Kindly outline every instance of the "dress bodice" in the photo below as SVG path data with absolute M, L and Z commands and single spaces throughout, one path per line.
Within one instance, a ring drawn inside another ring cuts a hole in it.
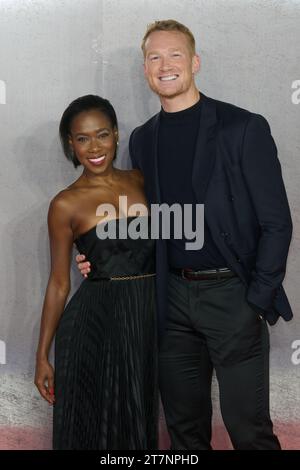
M 111 220 L 100 223 L 78 237 L 75 241 L 79 253 L 84 254 L 86 258 L 91 264 L 91 271 L 88 276 L 88 280 L 95 280 L 117 276 L 130 276 L 153 273 L 155 272 L 155 240 L 150 239 L 150 217 L 146 216 L 139 217 L 130 217 Z M 143 238 L 132 238 L 132 233 L 136 231 L 143 233 Z M 103 233 L 107 234 L 108 238 L 103 239 Z M 111 233 L 115 237 L 111 239 Z

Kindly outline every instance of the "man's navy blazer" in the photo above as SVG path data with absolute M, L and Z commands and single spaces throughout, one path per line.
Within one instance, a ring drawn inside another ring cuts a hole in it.
M 285 274 L 287 258 L 292 231 L 291 217 L 276 147 L 267 122 L 261 115 L 255 114 L 230 104 L 214 100 L 201 94 L 202 108 L 193 166 L 193 172 L 191 184 L 198 203 L 204 204 L 205 218 L 215 243 L 227 262 L 227 267 L 234 271 L 247 287 L 247 300 L 261 310 L 269 324 L 274 324 L 280 316 L 289 321 L 293 315 L 282 284 Z M 145 190 L 148 202 L 157 204 L 161 203 L 158 169 L 158 136 L 160 117 L 159 112 L 144 124 L 133 131 L 130 138 L 129 149 L 133 167 L 140 169 L 144 176 Z M 161 239 L 157 241 L 156 258 L 157 282 L 157 303 L 160 328 L 163 332 L 167 308 L 167 288 L 168 266 L 166 241 Z M 172 178 L 172 169 L 170 165 L 170 178 Z

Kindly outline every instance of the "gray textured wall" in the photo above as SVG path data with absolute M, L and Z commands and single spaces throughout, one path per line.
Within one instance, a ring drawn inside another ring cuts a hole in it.
M 125 168 L 128 163 L 127 139 L 131 130 L 159 109 L 159 103 L 148 89 L 143 77 L 140 44 L 146 25 L 155 19 L 174 18 L 188 25 L 194 33 L 202 59 L 202 68 L 198 78 L 199 87 L 209 96 L 236 104 L 262 114 L 268 119 L 278 148 L 294 221 L 294 233 L 285 285 L 295 313 L 295 319 L 290 323 L 279 322 L 271 331 L 272 344 L 271 363 L 272 414 L 278 434 L 286 448 L 300 448 L 300 366 L 297 355 L 292 362 L 292 342 L 300 339 L 300 291 L 299 287 L 300 261 L 300 191 L 299 187 L 300 167 L 299 157 L 300 143 L 299 123 L 300 113 L 299 92 L 292 101 L 293 85 L 299 87 L 300 0 L 158 0 L 0 0 L 0 107 L 1 137 L 0 194 L 1 211 L 0 226 L 1 252 L 0 283 L 0 448 L 49 448 L 51 440 L 51 410 L 39 397 L 33 385 L 34 356 L 37 340 L 41 307 L 48 276 L 49 262 L 46 217 L 49 199 L 79 175 L 64 158 L 59 146 L 57 132 L 61 113 L 71 100 L 86 93 L 98 93 L 112 100 L 120 121 L 121 143 L 118 165 Z M 219 448 L 229 448 L 229 441 L 221 423 L 215 383 L 214 388 L 215 419 L 214 441 Z M 74 286 L 80 279 L 73 267 Z M 168 439 L 162 435 L 162 447 Z

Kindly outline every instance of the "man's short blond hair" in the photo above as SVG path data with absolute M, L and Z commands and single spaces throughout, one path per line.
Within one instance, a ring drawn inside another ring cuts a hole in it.
M 195 55 L 195 39 L 192 33 L 189 28 L 175 20 L 170 19 L 166 20 L 156 21 L 148 25 L 146 32 L 143 38 L 141 46 L 144 55 L 145 57 L 145 43 L 150 34 L 156 31 L 173 31 L 182 33 L 186 36 L 192 55 Z

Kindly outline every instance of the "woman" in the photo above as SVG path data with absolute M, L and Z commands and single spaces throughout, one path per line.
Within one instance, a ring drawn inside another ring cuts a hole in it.
M 37 356 L 35 383 L 44 399 L 54 405 L 53 449 L 93 449 L 100 450 L 131 449 L 157 449 L 157 362 L 154 287 L 154 242 L 149 237 L 145 239 L 119 238 L 98 238 L 100 228 L 102 232 L 147 217 L 146 211 L 141 217 L 129 216 L 119 204 L 119 196 L 127 196 L 127 205 L 140 204 L 147 209 L 142 177 L 137 170 L 122 171 L 113 167 L 118 143 L 118 127 L 115 112 L 110 102 L 97 96 L 87 95 L 73 101 L 63 114 L 60 124 L 60 135 L 65 155 L 75 166 L 82 165 L 83 171 L 80 177 L 51 201 L 48 217 L 51 257 L 51 272 L 45 297 Z M 64 310 L 70 287 L 70 267 L 73 242 L 93 263 L 93 271 L 76 292 Z M 104 219 L 101 208 L 108 204 L 115 208 L 115 216 L 110 220 Z M 49 350 L 55 333 L 55 373 L 48 359 Z

